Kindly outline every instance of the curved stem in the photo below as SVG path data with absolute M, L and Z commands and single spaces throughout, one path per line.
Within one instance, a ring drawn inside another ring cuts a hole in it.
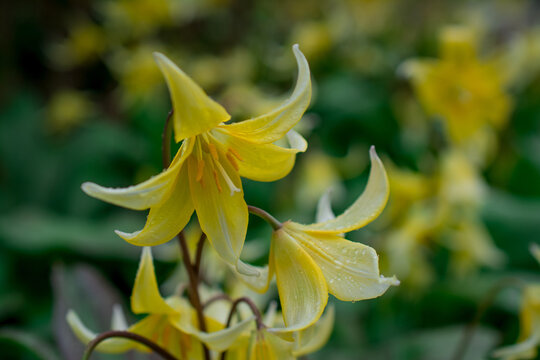
M 248 205 L 248 211 L 253 214 L 256 215 L 264 220 L 272 226 L 273 230 L 278 230 L 284 225 L 276 219 L 270 214 L 264 210 L 254 206 Z
M 240 297 L 242 298 L 235 299 L 232 304 L 226 324 L 225 328 L 229 327 L 233 316 L 239 304 L 243 302 L 247 304 L 250 308 L 256 319 L 257 329 L 261 329 L 265 327 L 263 321 L 262 316 L 259 310 L 250 298 L 246 297 Z
M 203 251 L 206 238 L 206 234 L 202 233 L 200 238 L 197 244 L 195 259 L 194 265 L 194 269 L 198 277 L 200 274 L 200 268 L 202 256 Z
M 232 304 L 226 324 L 225 328 L 228 328 L 230 325 L 235 312 L 239 304 L 243 302 L 247 304 L 250 308 L 255 317 L 257 327 L 257 331 L 263 329 L 265 326 L 263 322 L 262 316 L 259 310 L 250 298 L 246 297 L 240 297 L 242 298 L 235 299 Z M 227 351 L 224 351 L 221 355 L 220 359 L 225 360 L 226 358 Z
M 231 302 L 232 302 L 232 300 L 229 295 L 223 293 L 214 296 L 207 300 L 203 305 L 203 309 L 207 307 L 213 303 L 220 300 L 225 300 Z
M 172 117 L 174 110 L 171 110 L 168 115 L 166 119 L 164 129 L 162 135 L 162 158 L 163 168 L 165 169 L 169 167 L 171 160 L 171 140 L 172 130 L 173 126 Z
M 160 355 L 163 359 L 172 360 L 178 360 L 165 349 L 160 346 L 151 340 L 144 337 L 140 335 L 126 331 L 108 331 L 99 335 L 93 340 L 89 343 L 83 355 L 83 360 L 89 360 L 93 352 L 98 345 L 102 342 L 110 338 L 118 337 L 128 339 L 137 342 L 146 346 L 156 353 Z
M 199 295 L 198 290 L 198 277 L 196 273 L 190 258 L 189 251 L 186 240 L 182 230 L 178 235 L 180 245 L 183 258 L 184 265 L 188 274 L 189 280 L 189 296 L 191 304 L 196 311 L 197 316 L 200 330 L 207 333 L 207 328 Z M 204 343 L 202 344 L 203 348 L 205 357 L 206 360 L 210 360 L 210 353 L 208 349 Z
M 483 315 L 493 303 L 500 291 L 509 286 L 514 285 L 520 279 L 509 277 L 511 278 L 504 278 L 494 285 L 492 286 L 478 306 L 475 316 L 466 326 L 460 341 L 452 358 L 454 360 L 462 360 L 469 346 L 475 331 Z

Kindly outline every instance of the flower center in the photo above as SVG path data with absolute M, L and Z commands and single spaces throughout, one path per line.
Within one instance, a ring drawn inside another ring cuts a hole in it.
M 205 133 L 196 137 L 196 144 L 197 168 L 196 181 L 200 183 L 202 187 L 204 184 L 203 178 L 205 167 L 209 167 L 212 173 L 215 185 L 220 193 L 223 189 L 222 180 L 230 190 L 231 196 L 236 192 L 240 192 L 242 190 L 235 185 L 228 173 L 226 168 L 235 171 L 239 171 L 238 161 L 242 161 L 241 156 L 233 149 L 228 147 L 225 152 L 220 149 L 221 147 L 216 146 L 217 141 L 210 133 Z M 224 166 L 223 162 L 227 162 L 226 166 Z M 232 168 L 227 165 L 231 164 Z

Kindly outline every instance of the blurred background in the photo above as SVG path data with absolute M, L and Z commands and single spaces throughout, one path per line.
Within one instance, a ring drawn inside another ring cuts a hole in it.
M 540 281 L 539 267 L 528 248 L 540 239 L 540 6 L 537 1 L 511 0 L 476 1 L 350 0 L 253 1 L 232 0 L 29 0 L 1 2 L 0 8 L 0 302 L 0 345 L 4 359 L 79 359 L 83 348 L 65 324 L 66 309 L 73 308 L 97 331 L 107 330 L 113 303 L 119 303 L 127 310 L 140 250 L 117 237 L 112 230 L 134 231 L 142 226 L 146 214 L 112 206 L 86 196 L 79 188 L 84 181 L 125 188 L 161 171 L 161 133 L 171 102 L 164 81 L 152 57 L 153 50 L 165 53 L 231 113 L 235 122 L 269 111 L 289 94 L 296 78 L 296 65 L 290 47 L 297 42 L 311 65 L 314 93 L 311 105 L 297 129 L 310 143 L 290 175 L 275 183 L 244 182 L 247 202 L 268 210 L 280 220 L 313 221 L 318 198 L 330 187 L 336 214 L 346 208 L 363 191 L 369 168 L 368 148 L 374 144 L 389 173 L 392 194 L 386 210 L 377 221 L 347 237 L 373 246 L 379 253 L 383 275 L 396 275 L 402 283 L 378 299 L 354 303 L 337 302 L 336 326 L 328 345 L 310 359 L 450 359 L 465 346 L 460 342 L 467 324 L 476 323 L 463 359 L 488 359 L 496 347 L 517 342 L 523 285 Z M 177 260 L 166 245 L 155 250 L 157 276 L 164 295 L 173 292 Z M 252 217 L 247 243 L 268 248 L 268 227 Z M 148 359 L 147 355 L 134 354 L 111 356 L 95 354 L 94 359 Z M 264 250 L 257 260 L 265 262 Z

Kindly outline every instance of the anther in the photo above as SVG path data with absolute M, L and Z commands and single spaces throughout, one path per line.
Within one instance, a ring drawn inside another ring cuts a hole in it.
M 234 157 L 231 153 L 232 152 L 227 152 L 226 155 L 227 158 L 236 171 L 240 170 L 239 169 L 238 163 L 237 163 L 235 158 Z
M 214 168 L 213 173 L 215 182 L 217 186 L 219 192 L 222 192 L 222 190 L 218 177 L 217 171 Z
M 201 182 L 202 180 L 205 163 L 203 159 L 199 159 L 201 160 L 198 160 L 198 165 L 196 179 L 197 182 Z
M 235 149 L 231 148 L 229 148 L 228 151 L 230 151 L 239 161 L 243 161 L 243 159 L 240 155 Z
M 217 162 L 219 161 L 219 158 L 217 150 L 214 144 L 212 143 L 208 143 L 208 147 L 213 159 Z

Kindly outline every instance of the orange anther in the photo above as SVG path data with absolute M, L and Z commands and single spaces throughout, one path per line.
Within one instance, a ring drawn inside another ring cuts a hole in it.
M 215 170 L 213 170 L 214 179 L 217 186 L 219 192 L 222 192 L 222 190 L 218 177 L 217 171 Z
M 197 182 L 201 182 L 202 185 L 203 170 L 204 170 L 205 163 L 203 159 L 201 159 L 198 161 L 198 165 L 196 179 Z
M 243 159 L 238 152 L 234 149 L 233 148 L 229 148 L 228 151 L 232 153 L 239 161 L 243 161 Z
M 237 172 L 239 169 L 238 162 L 237 164 L 236 160 L 233 155 L 232 156 L 230 152 L 227 152 L 226 156 L 229 161 Z
M 216 147 L 213 143 L 209 143 L 208 146 L 210 152 L 214 160 L 217 162 L 219 161 L 218 153 Z

